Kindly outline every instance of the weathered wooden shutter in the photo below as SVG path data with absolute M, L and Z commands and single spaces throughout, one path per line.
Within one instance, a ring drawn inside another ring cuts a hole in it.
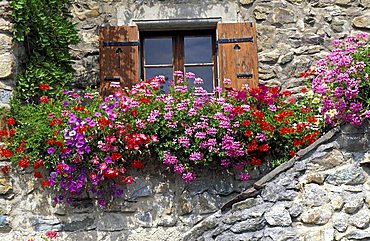
M 100 91 L 101 95 L 105 96 L 110 94 L 117 88 L 131 87 L 133 84 L 138 82 L 139 76 L 138 72 L 139 70 L 139 39 L 138 28 L 135 26 L 115 26 L 113 27 L 104 27 L 100 29 L 99 37 L 100 51 Z
M 240 90 L 243 84 L 247 84 L 251 87 L 254 87 L 258 85 L 258 62 L 256 36 L 256 24 L 251 22 L 244 22 L 242 23 L 219 23 L 217 26 L 217 35 L 218 37 L 217 42 L 218 50 L 219 72 L 222 87 L 230 87 L 230 86 L 223 86 L 222 82 L 224 78 L 231 79 L 231 88 L 232 87 Z

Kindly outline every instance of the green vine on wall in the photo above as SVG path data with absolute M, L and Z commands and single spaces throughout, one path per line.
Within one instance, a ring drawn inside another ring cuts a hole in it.
M 71 21 L 71 16 L 68 9 L 71 0 L 11 0 L 14 28 L 14 39 L 22 43 L 26 51 L 26 56 L 24 69 L 18 77 L 16 99 L 33 101 L 38 99 L 41 94 L 38 87 L 41 83 L 50 85 L 52 91 L 48 94 L 57 95 L 72 80 L 74 71 L 72 67 L 71 57 L 69 51 L 69 45 L 78 43 L 78 37 L 76 27 Z

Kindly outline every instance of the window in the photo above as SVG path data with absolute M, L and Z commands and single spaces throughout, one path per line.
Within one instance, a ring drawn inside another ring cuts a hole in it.
M 253 87 L 258 85 L 258 67 L 256 33 L 255 23 L 250 22 L 240 23 L 218 23 L 212 28 L 208 26 L 208 30 L 152 31 L 147 29 L 139 32 L 138 26 L 125 26 L 105 27 L 100 29 L 99 37 L 100 53 L 100 91 L 103 96 L 112 93 L 114 88 L 121 87 L 130 87 L 141 79 L 145 79 L 158 74 L 166 75 L 171 80 L 173 70 L 182 70 L 186 72 L 193 72 L 204 80 L 204 88 L 211 93 L 214 86 L 229 87 L 240 89 L 246 84 Z M 223 86 L 222 81 L 225 77 L 231 79 L 231 86 Z M 163 85 L 164 92 L 169 85 Z
M 201 30 L 199 31 L 186 31 L 156 32 L 145 32 L 140 34 L 141 54 L 141 78 L 146 79 L 160 74 L 165 76 L 168 81 L 172 79 L 172 75 L 173 71 L 179 70 L 183 72 L 192 72 L 205 81 L 202 87 L 211 93 L 217 84 L 215 81 L 217 76 L 216 72 L 215 41 L 215 30 Z M 167 91 L 169 82 L 163 85 L 163 91 Z M 187 84 L 193 85 L 192 80 Z

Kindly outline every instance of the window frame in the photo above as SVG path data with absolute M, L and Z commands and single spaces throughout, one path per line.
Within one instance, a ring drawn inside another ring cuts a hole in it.
M 213 87 L 219 87 L 218 78 L 217 48 L 217 33 L 216 28 L 208 28 L 206 29 L 182 30 L 156 31 L 139 31 L 140 48 L 139 52 L 140 66 L 140 73 L 139 75 L 142 80 L 145 80 L 145 69 L 148 68 L 172 67 L 172 72 L 179 70 L 185 73 L 186 67 L 196 67 L 211 66 L 212 68 L 213 80 Z M 166 64 L 155 64 L 147 65 L 145 64 L 144 47 L 144 40 L 147 38 L 155 38 L 158 37 L 172 37 L 172 65 Z M 191 37 L 194 36 L 211 36 L 212 42 L 212 63 L 193 63 L 185 64 L 185 37 Z

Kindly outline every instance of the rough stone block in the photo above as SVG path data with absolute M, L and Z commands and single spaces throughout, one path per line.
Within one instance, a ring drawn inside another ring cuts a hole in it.
M 363 16 L 358 16 L 352 19 L 352 25 L 355 27 L 359 28 L 370 29 L 370 15 L 361 15 Z
M 66 232 L 71 232 L 87 230 L 96 228 L 96 226 L 94 224 L 94 219 L 89 217 L 87 217 L 81 220 L 74 220 L 73 216 L 72 219 L 71 217 L 72 221 L 67 223 L 63 223 L 62 226 L 62 230 Z
M 341 213 L 335 213 L 333 216 L 333 222 L 334 228 L 340 232 L 345 232 L 347 230 L 348 226 L 348 220 L 349 218 L 347 214 Z
M 110 232 L 119 231 L 129 228 L 130 226 L 133 227 L 134 225 L 132 218 L 133 217 L 126 215 L 128 214 L 112 213 L 104 213 L 96 220 L 97 230 L 100 231 L 106 231 Z
M 35 219 L 34 219 L 32 223 L 33 223 L 34 230 L 38 232 L 42 231 L 55 230 L 59 231 L 62 230 L 62 226 L 59 219 L 55 219 L 37 218 Z
M 279 204 L 275 204 L 271 209 L 266 212 L 264 216 L 268 224 L 272 226 L 290 226 L 290 225 L 292 222 L 290 215 L 288 211 L 284 206 L 284 205 Z
M 5 53 L 5 54 L 0 55 L 0 79 L 9 78 L 12 76 L 14 67 L 15 66 L 14 57 L 13 55 L 9 53 Z
M 351 224 L 355 227 L 362 229 L 364 229 L 368 227 L 370 222 L 370 213 L 368 209 L 366 208 L 364 208 L 352 216 L 351 217 Z
M 362 194 L 351 194 L 347 192 L 345 196 L 344 195 L 345 201 L 345 203 L 343 209 L 345 213 L 349 214 L 353 214 L 355 213 L 363 207 L 364 203 L 364 199 Z
M 238 233 L 251 232 L 255 231 L 260 230 L 265 226 L 265 222 L 263 218 L 251 218 L 249 219 L 235 224 L 229 229 L 234 233 Z
M 152 214 L 149 212 L 141 212 L 135 215 L 136 216 L 136 220 L 139 224 L 140 226 L 148 228 L 148 227 L 152 227 L 152 221 L 153 223 Z
M 365 183 L 367 178 L 363 169 L 359 166 L 352 166 L 329 175 L 326 179 L 326 182 L 330 184 L 339 186 L 344 184 L 349 185 L 359 185 Z
M 10 223 L 10 219 L 9 216 L 4 215 L 0 215 L 0 231 L 2 232 L 6 231 L 10 231 L 11 229 Z
M 290 23 L 294 23 L 296 20 L 295 12 L 289 9 L 285 8 L 275 8 L 273 9 L 272 18 L 272 23 L 275 24 L 281 25 Z
M 9 193 L 12 189 L 13 188 L 12 185 L 11 180 L 8 178 L 3 178 L 5 177 L 1 178 L 0 179 L 0 194 L 3 195 Z
M 305 185 L 303 195 L 303 201 L 302 201 L 306 206 L 310 207 L 314 207 L 321 206 L 328 202 L 329 200 L 329 196 L 327 191 L 321 186 L 317 184 L 312 183 L 310 184 Z
M 332 215 L 332 211 L 330 207 L 326 205 L 325 206 L 317 207 L 308 209 L 304 211 L 301 215 L 302 222 L 308 224 L 312 224 L 323 225 L 327 223 L 330 219 Z

